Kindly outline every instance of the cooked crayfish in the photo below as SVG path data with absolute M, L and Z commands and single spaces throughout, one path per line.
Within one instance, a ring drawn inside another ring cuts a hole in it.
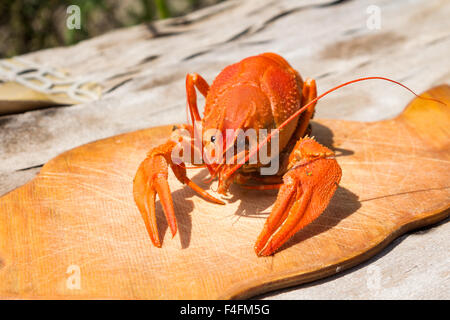
M 370 78 L 395 81 L 379 77 L 371 77 L 354 80 L 332 89 L 318 97 L 314 79 L 303 79 L 283 57 L 273 53 L 264 53 L 243 60 L 227 67 L 217 76 L 211 86 L 198 74 L 188 74 L 186 78 L 187 103 L 192 123 L 176 127 L 167 142 L 152 149 L 140 165 L 135 177 L 133 191 L 135 200 L 153 244 L 161 248 L 155 212 L 155 200 L 158 193 L 172 235 L 176 234 L 177 226 L 168 179 L 169 165 L 179 181 L 189 186 L 206 199 L 219 204 L 225 203 L 210 195 L 187 177 L 185 163 L 207 166 L 212 178 L 218 177 L 218 193 L 225 195 L 231 182 L 245 185 L 254 189 L 268 189 L 279 188 L 277 199 L 254 246 L 256 254 L 260 256 L 271 255 L 293 235 L 318 217 L 326 208 L 338 186 L 342 173 L 332 150 L 322 145 L 309 135 L 311 130 L 309 122 L 313 116 L 316 101 L 324 95 L 345 85 Z M 255 130 L 259 143 L 254 147 L 246 145 L 242 151 L 235 154 L 231 161 L 204 161 L 204 154 L 225 153 L 236 148 L 238 130 Z M 271 152 L 270 159 L 279 163 L 278 171 L 271 175 L 263 175 L 262 170 L 268 166 L 259 159 L 250 163 L 249 159 L 260 149 L 276 142 L 278 146 L 278 152 Z M 172 155 L 185 136 L 195 136 L 196 132 L 200 137 L 200 144 L 188 139 L 188 147 L 182 161 Z M 204 116 L 201 120 L 197 105 L 196 89 L 206 98 Z M 227 137 L 226 143 L 218 143 L 218 136 Z M 262 136 L 263 129 L 273 129 L 269 135 Z M 194 162 L 194 155 L 200 155 L 201 162 Z

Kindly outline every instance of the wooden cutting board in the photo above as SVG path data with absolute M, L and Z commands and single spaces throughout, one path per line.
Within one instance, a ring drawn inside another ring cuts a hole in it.
M 449 216 L 450 196 L 450 107 L 429 101 L 415 99 L 396 119 L 370 123 L 335 120 L 317 120 L 313 122 L 313 133 L 320 142 L 334 149 L 343 172 L 340 186 L 326 211 L 317 220 L 294 236 L 277 254 L 271 257 L 257 257 L 253 250 L 253 244 L 276 197 L 276 191 L 245 190 L 233 185 L 226 207 L 204 201 L 170 176 L 179 228 L 178 234 L 172 239 L 158 201 L 158 219 L 164 241 L 161 250 L 152 246 L 140 215 L 133 202 L 132 181 L 137 167 L 150 148 L 165 141 L 171 130 L 171 126 L 158 127 L 125 134 L 94 142 L 63 153 L 46 164 L 34 180 L 0 199 L 0 298 L 54 298 L 187 299 L 242 298 L 328 276 L 362 262 L 378 252 L 396 237 L 412 229 L 436 222 Z M 450 86 L 441 86 L 430 90 L 425 95 L 443 100 L 450 106 Z M 191 170 L 190 174 L 199 184 L 206 176 L 206 170 Z

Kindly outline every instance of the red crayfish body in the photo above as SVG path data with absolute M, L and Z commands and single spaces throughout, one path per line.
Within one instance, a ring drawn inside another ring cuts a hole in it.
M 169 165 L 179 181 L 189 186 L 207 199 L 220 204 L 224 203 L 203 190 L 187 177 L 185 162 L 173 158 L 173 152 L 182 137 L 181 129 L 193 136 L 197 131 L 201 138 L 200 146 L 192 140 L 188 143 L 191 152 L 190 162 L 194 165 L 205 165 L 213 177 L 219 177 L 218 193 L 225 194 L 230 184 L 234 182 L 256 190 L 280 188 L 276 202 L 254 247 L 258 255 L 271 255 L 299 230 L 319 216 L 324 211 L 338 186 L 341 176 L 341 171 L 332 151 L 308 136 L 310 130 L 309 121 L 313 116 L 317 94 L 315 80 L 309 79 L 303 80 L 299 73 L 291 67 L 285 59 L 275 53 L 265 53 L 260 55 L 247 58 L 226 68 L 216 77 L 211 86 L 198 74 L 188 74 L 186 78 L 186 88 L 188 108 L 193 124 L 178 126 L 166 143 L 151 150 L 138 169 L 134 182 L 134 197 L 154 245 L 160 247 L 161 243 L 158 234 L 155 210 L 155 199 L 158 194 L 173 235 L 177 232 L 177 227 L 170 190 L 167 180 Z M 267 165 L 257 156 L 254 162 L 249 161 L 251 156 L 264 146 L 270 149 L 269 159 L 278 163 L 277 171 L 269 175 L 262 174 Z M 256 134 L 256 144 L 247 143 L 247 136 L 242 151 L 238 149 L 238 131 L 247 132 L 251 130 Z M 192 154 L 208 155 L 213 157 L 233 150 L 231 158 L 224 157 L 215 162 L 202 161 L 194 164 Z M 196 89 L 205 97 L 204 118 L 200 117 L 196 99 Z M 271 130 L 276 130 L 276 135 L 266 136 Z M 277 149 L 272 149 L 273 143 L 277 143 Z

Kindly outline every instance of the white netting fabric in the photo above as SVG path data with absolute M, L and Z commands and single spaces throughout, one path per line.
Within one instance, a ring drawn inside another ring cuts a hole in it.
M 65 94 L 73 100 L 81 102 L 86 102 L 98 99 L 100 94 L 96 91 L 87 89 L 89 81 L 83 80 L 74 80 L 69 78 L 67 74 L 31 62 L 19 57 L 14 57 L 16 58 L 0 60 L 0 82 L 16 82 L 37 91 L 48 94 Z

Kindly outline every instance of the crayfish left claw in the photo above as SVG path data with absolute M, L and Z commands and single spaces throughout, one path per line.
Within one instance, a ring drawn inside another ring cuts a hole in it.
M 341 169 L 334 157 L 332 151 L 310 138 L 300 140 L 293 152 L 302 159 L 295 159 L 295 164 L 283 177 L 284 184 L 280 188 L 277 198 L 271 213 L 266 221 L 262 231 L 257 240 L 254 248 L 257 255 L 262 256 L 267 256 L 272 254 L 286 242 L 290 238 L 301 229 L 313 221 L 324 211 L 336 190 L 341 177 Z

